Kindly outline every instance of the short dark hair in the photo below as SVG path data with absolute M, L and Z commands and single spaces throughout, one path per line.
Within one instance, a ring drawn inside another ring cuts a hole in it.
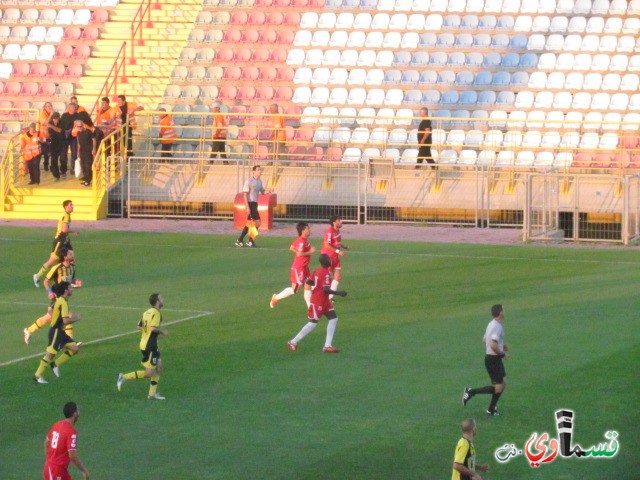
M 300 222 L 296 225 L 296 229 L 298 233 L 298 235 L 302 235 L 302 233 L 305 229 L 309 227 L 308 223 L 304 222 Z
M 117 96 L 119 97 L 118 98 L 122 99 L 121 100 L 126 102 L 126 98 L 125 95 L 121 94 Z
M 66 418 L 70 418 L 78 411 L 78 407 L 76 403 L 72 401 L 70 401 L 65 404 L 63 408 L 63 413 L 65 417 Z
M 494 318 L 498 317 L 503 310 L 503 306 L 500 304 L 496 304 L 492 306 L 491 311 L 493 318 Z
M 319 260 L 320 264 L 324 267 L 328 267 L 331 266 L 331 258 L 326 254 L 322 254 L 319 256 Z
M 70 282 L 63 281 L 62 282 L 55 284 L 52 288 L 53 293 L 58 297 L 61 297 L 70 286 Z
M 150 295 L 149 300 L 150 304 L 155 307 L 160 295 L 159 293 L 154 293 Z
M 329 222 L 331 225 L 338 220 L 341 220 L 341 216 L 337 215 L 333 215 L 329 218 Z
M 61 248 L 58 252 L 58 258 L 61 262 L 66 257 L 68 253 L 68 249 L 66 248 Z
M 105 96 L 106 97 L 102 97 L 101 101 L 106 102 L 108 104 L 110 104 L 110 102 L 109 98 Z
M 65 208 L 74 201 L 71 201 L 73 200 L 68 199 L 64 201 L 63 200 L 62 206 Z
M 252 168 L 252 172 L 258 170 L 256 169 L 261 169 L 261 166 L 259 165 L 254 165 Z

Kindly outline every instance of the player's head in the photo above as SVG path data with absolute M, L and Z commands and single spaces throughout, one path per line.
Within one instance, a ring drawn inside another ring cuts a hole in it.
M 494 318 L 498 318 L 503 312 L 503 306 L 500 304 L 494 304 L 491 309 L 492 317 Z
M 304 231 L 307 230 L 309 230 L 309 226 L 308 223 L 304 222 L 300 222 L 296 225 L 296 229 L 297 231 L 299 236 L 302 236 Z
M 63 281 L 62 282 L 55 284 L 52 288 L 53 293 L 58 297 L 68 296 L 71 295 L 71 287 L 69 282 Z
M 331 265 L 331 261 L 330 257 L 326 254 L 321 254 L 319 257 L 319 261 L 322 266 L 326 268 L 330 267 Z
M 154 307 L 158 308 L 162 308 L 164 304 L 162 296 L 158 293 L 155 293 L 150 295 L 149 299 L 149 303 Z
M 463 433 L 475 433 L 476 427 L 476 423 L 475 419 L 471 418 L 470 418 L 463 420 L 461 424 L 461 429 Z
M 338 215 L 332 215 L 329 219 L 329 221 L 330 225 L 334 228 L 340 228 L 342 224 L 342 220 L 340 216 Z
M 262 167 L 259 165 L 254 165 L 252 168 L 252 176 L 255 178 L 259 178 L 261 175 L 262 171 Z
M 79 411 L 78 407 L 76 403 L 71 401 L 66 403 L 63 408 L 63 413 L 66 419 L 77 419 L 79 415 Z
M 62 205 L 65 210 L 65 211 L 69 208 L 73 208 L 73 201 L 68 199 L 68 200 L 63 201 Z
M 62 262 L 68 254 L 69 250 L 66 248 L 61 248 L 58 253 L 58 258 L 60 262 Z

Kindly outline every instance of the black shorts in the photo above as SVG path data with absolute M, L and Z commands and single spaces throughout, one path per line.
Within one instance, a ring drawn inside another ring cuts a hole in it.
M 258 203 L 256 202 L 248 202 L 249 208 L 248 219 L 251 220 L 260 220 L 260 217 L 258 211 Z
M 502 357 L 497 355 L 485 355 L 485 366 L 493 384 L 502 384 L 506 375 L 506 372 L 503 364 Z
M 154 368 L 157 366 L 160 355 L 160 350 L 141 350 L 142 358 L 141 362 L 145 367 L 150 368 Z
M 58 256 L 61 249 L 73 250 L 68 234 L 61 234 L 53 240 L 52 247 L 52 254 Z
M 48 336 L 49 341 L 47 351 L 50 351 L 50 347 L 57 352 L 61 350 L 65 345 L 69 343 L 73 343 L 75 341 L 67 334 L 63 328 L 55 328 L 51 327 L 49 331 Z

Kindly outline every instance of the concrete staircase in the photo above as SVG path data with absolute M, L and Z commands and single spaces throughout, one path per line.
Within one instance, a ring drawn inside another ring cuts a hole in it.
M 117 7 L 110 11 L 110 17 L 94 47 L 85 67 L 85 75 L 76 86 L 76 94 L 89 109 L 94 103 L 122 45 L 126 40 L 126 83 L 118 83 L 118 94 L 125 94 L 128 99 L 148 109 L 155 109 L 162 102 L 162 98 L 174 67 L 177 63 L 183 48 L 194 25 L 195 20 L 202 7 L 203 0 L 160 0 L 152 2 L 150 24 L 145 16 L 142 24 L 144 44 L 138 45 L 139 31 L 133 44 L 135 63 L 131 65 L 131 24 L 141 4 L 141 0 L 121 0 Z
M 0 218 L 15 219 L 59 220 L 63 212 L 62 202 L 67 199 L 73 200 L 74 204 L 73 220 L 98 220 L 106 217 L 106 210 L 104 205 L 96 207 L 93 189 L 84 187 L 78 188 L 77 179 L 73 178 L 50 186 L 26 187 L 11 187 L 4 201 L 4 211 L 0 212 Z

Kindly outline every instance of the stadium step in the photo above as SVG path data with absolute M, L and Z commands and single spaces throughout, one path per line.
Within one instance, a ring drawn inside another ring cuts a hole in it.
M 74 201 L 74 210 L 73 219 L 78 220 L 96 220 L 105 217 L 97 213 L 92 189 L 84 187 L 76 187 L 79 180 L 72 178 L 51 186 L 27 187 L 11 187 L 5 199 L 3 212 L 0 213 L 0 217 L 10 219 L 37 219 L 56 220 L 60 217 L 62 209 L 62 202 L 68 198 Z

